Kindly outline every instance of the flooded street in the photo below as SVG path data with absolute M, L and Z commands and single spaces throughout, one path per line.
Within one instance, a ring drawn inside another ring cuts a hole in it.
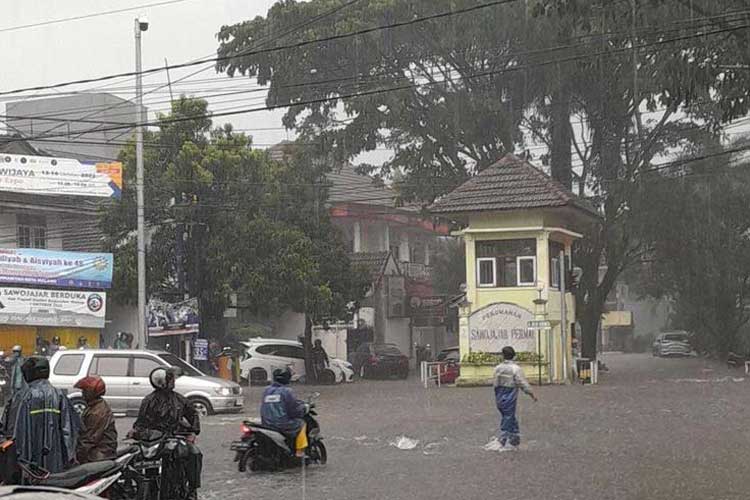
M 520 451 L 500 453 L 483 450 L 499 423 L 490 388 L 424 388 L 416 381 L 366 381 L 344 386 L 315 388 L 322 393 L 318 404 L 321 424 L 329 451 L 329 465 L 309 468 L 304 477 L 300 469 L 278 474 L 239 474 L 228 446 L 239 435 L 240 416 L 215 416 L 205 419 L 199 442 L 204 452 L 203 498 L 356 499 L 375 498 L 410 499 L 498 497 L 521 499 L 555 498 L 638 499 L 724 499 L 743 498 L 750 483 L 744 464 L 750 454 L 741 444 L 749 433 L 744 416 L 750 401 L 749 381 L 740 370 L 730 371 L 701 359 L 656 359 L 648 355 L 609 355 L 605 359 L 612 372 L 602 375 L 600 386 L 542 387 L 539 404 L 522 398 L 519 411 L 523 443 Z M 248 415 L 257 415 L 261 389 L 252 388 L 247 396 Z M 394 446 L 402 436 L 419 441 L 413 449 L 403 450 Z M 121 432 L 130 425 L 131 418 L 117 421 Z M 298 397 L 313 389 L 296 385 Z

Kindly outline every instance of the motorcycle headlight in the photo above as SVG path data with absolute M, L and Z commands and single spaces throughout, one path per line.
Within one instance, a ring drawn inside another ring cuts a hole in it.
M 228 396 L 232 395 L 232 389 L 229 387 L 221 387 L 215 389 L 216 393 L 222 396 Z
M 158 453 L 160 447 L 160 443 L 159 443 L 149 446 L 144 446 L 141 450 L 143 457 L 149 459 L 155 457 Z

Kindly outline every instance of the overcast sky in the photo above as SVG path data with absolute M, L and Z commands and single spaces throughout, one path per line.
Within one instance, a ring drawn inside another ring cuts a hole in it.
M 156 3 L 158 0 L 1 0 L 0 5 L 0 47 L 0 91 L 120 73 L 134 70 L 134 41 L 133 20 L 140 13 L 146 14 L 151 26 L 143 36 L 143 69 L 164 65 L 165 58 L 172 64 L 213 56 L 217 47 L 216 34 L 222 25 L 233 24 L 265 13 L 276 0 L 187 0 L 168 5 L 147 7 L 134 11 L 17 30 L 7 30 L 18 26 Z M 170 72 L 175 92 L 204 96 L 211 92 L 257 88 L 255 83 L 242 77 L 231 80 L 222 75 L 217 75 L 210 65 Z M 223 118 L 241 129 L 247 129 L 259 146 L 265 146 L 293 136 L 281 129 L 282 110 Z M 167 88 L 155 90 L 157 85 L 166 83 L 166 72 L 144 77 L 145 104 L 152 110 L 167 110 L 169 96 Z M 252 93 L 208 99 L 213 110 L 242 107 L 264 106 L 264 92 Z M 129 99 L 134 97 L 134 82 L 131 78 L 78 86 L 74 89 L 101 88 Z M 203 68 L 208 68 L 197 75 L 178 81 L 182 77 Z M 13 100 L 4 95 L 2 101 Z

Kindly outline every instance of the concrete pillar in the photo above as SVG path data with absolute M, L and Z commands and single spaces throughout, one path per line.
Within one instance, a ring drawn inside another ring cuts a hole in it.
M 386 252 L 390 250 L 390 228 L 387 223 L 386 223 L 384 227 L 383 236 L 383 242 L 384 246 L 383 251 L 387 251 Z

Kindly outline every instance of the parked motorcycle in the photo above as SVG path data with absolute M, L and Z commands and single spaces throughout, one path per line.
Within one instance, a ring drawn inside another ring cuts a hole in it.
M 200 455 L 195 445 L 188 442 L 188 434 L 168 434 L 157 431 L 150 431 L 144 435 L 139 435 L 132 446 L 136 456 L 130 465 L 128 473 L 124 474 L 120 486 L 123 491 L 128 492 L 129 498 L 136 498 L 140 500 L 191 500 L 197 498 L 197 489 L 200 485 Z
M 76 466 L 59 473 L 51 473 L 33 463 L 21 460 L 17 464 L 21 471 L 22 480 L 24 484 L 37 486 L 54 487 L 71 490 L 79 493 L 113 499 L 124 499 L 128 497 L 118 492 L 117 484 L 131 460 L 135 457 L 136 453 L 130 452 L 121 455 L 114 460 L 103 460 Z
M 240 472 L 251 471 L 274 471 L 301 466 L 303 458 L 296 457 L 294 447 L 294 437 L 286 435 L 273 428 L 263 426 L 260 421 L 252 420 L 244 420 L 240 427 L 242 435 L 241 440 L 232 443 L 231 450 L 235 451 L 235 458 Z M 306 464 L 327 464 L 327 451 L 320 433 L 320 427 L 316 419 L 317 414 L 313 400 L 320 395 L 316 394 L 309 398 L 307 404 L 308 410 L 304 416 L 306 427 L 308 446 L 304 459 Z

